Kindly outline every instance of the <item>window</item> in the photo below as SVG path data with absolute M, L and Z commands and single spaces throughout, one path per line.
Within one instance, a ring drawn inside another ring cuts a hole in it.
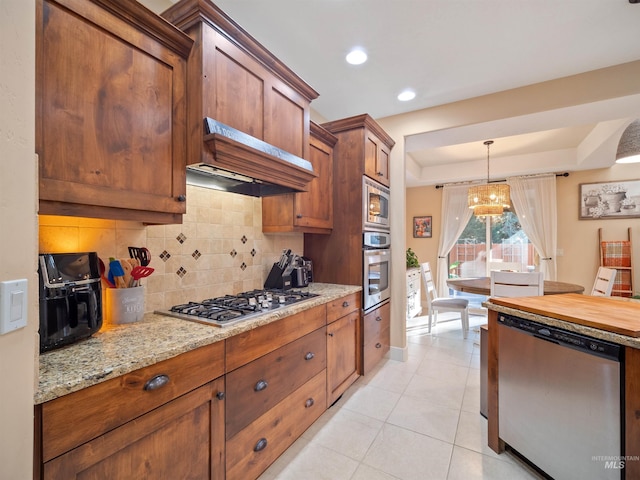
M 476 277 L 489 276 L 491 270 L 534 271 L 534 250 L 533 246 L 522 229 L 517 216 L 514 212 L 509 211 L 504 213 L 501 217 L 486 218 L 472 217 L 449 255 L 449 277 Z

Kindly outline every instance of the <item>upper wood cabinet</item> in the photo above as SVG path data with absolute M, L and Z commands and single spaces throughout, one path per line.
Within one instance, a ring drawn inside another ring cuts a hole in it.
M 300 157 L 309 158 L 309 103 L 319 95 L 209 0 L 183 0 L 164 12 L 162 16 L 181 29 L 195 40 L 194 51 L 189 60 L 189 119 L 189 163 L 213 161 L 211 150 L 203 142 L 203 118 L 209 117 Z
M 112 0 L 38 0 L 36 14 L 36 150 L 39 156 L 39 173 L 40 213 L 134 220 L 152 223 L 181 223 L 185 211 L 186 107 L 187 58 L 194 43 L 190 38 L 138 3 Z
M 389 163 L 390 149 L 381 139 L 368 129 L 365 129 L 365 154 L 364 165 L 365 175 L 374 179 L 387 186 L 390 186 L 389 173 Z
M 337 138 L 316 123 L 310 122 L 310 146 L 308 159 L 311 163 L 314 171 L 318 176 L 309 183 L 307 192 L 266 197 L 262 198 L 262 232 L 293 232 L 316 233 L 330 233 L 333 226 L 333 151 Z
M 349 138 L 353 143 L 340 149 L 341 153 L 338 160 L 342 162 L 348 162 L 352 168 L 386 186 L 390 186 L 390 151 L 396 143 L 368 114 L 361 115 L 326 123 L 321 125 L 342 140 L 342 138 Z

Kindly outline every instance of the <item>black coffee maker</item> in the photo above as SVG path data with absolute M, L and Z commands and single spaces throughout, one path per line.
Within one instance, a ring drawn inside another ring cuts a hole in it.
M 102 327 L 102 304 L 101 281 L 98 256 L 95 251 L 85 253 L 60 253 L 39 255 L 39 276 L 40 352 L 44 352 L 70 344 L 89 337 Z

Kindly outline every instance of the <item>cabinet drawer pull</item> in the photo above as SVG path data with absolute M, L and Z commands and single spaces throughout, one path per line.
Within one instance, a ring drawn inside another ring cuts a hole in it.
M 380 348 L 382 348 L 382 344 L 380 343 L 376 343 L 375 347 L 379 349 Z
M 327 333 L 328 336 L 332 337 L 335 335 L 332 333 Z
M 263 380 L 261 380 L 257 382 L 254 388 L 254 389 L 256 392 L 261 391 L 267 388 L 268 386 L 268 385 L 267 381 Z
M 304 356 L 305 360 L 310 360 L 314 358 L 315 356 L 313 352 L 309 352 Z
M 145 384 L 143 388 L 146 391 L 151 391 L 156 390 L 166 385 L 170 380 L 169 376 L 164 374 L 159 374 L 148 380 Z
M 378 316 L 377 316 L 375 320 L 379 322 L 380 321 L 382 321 L 382 317 Z
M 299 218 L 303 218 L 302 214 L 298 214 L 297 213 L 296 218 L 301 219 Z
M 349 302 L 348 301 L 344 301 L 342 305 L 345 308 L 349 306 Z
M 180 195 L 177 197 L 177 201 L 180 202 L 185 202 L 186 200 L 186 196 L 184 195 Z
M 305 403 L 305 408 L 309 408 L 313 406 L 314 404 L 315 403 L 313 398 L 308 398 Z
M 216 393 L 216 398 L 220 400 L 223 400 L 225 397 L 225 392 L 221 392 L 223 391 Z
M 256 444 L 254 447 L 254 452 L 259 452 L 265 449 L 266 448 L 268 443 L 266 438 L 261 438 Z

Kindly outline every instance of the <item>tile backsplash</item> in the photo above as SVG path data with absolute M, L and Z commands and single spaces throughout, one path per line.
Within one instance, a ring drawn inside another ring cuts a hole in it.
M 39 251 L 43 253 L 96 251 L 106 264 L 109 257 L 128 258 L 128 246 L 147 247 L 151 254 L 150 266 L 155 269 L 154 273 L 142 282 L 145 287 L 145 310 L 165 309 L 173 305 L 262 287 L 272 264 L 278 260 L 282 249 L 290 248 L 299 255 L 303 253 L 303 234 L 262 234 L 262 199 L 191 186 L 187 186 L 187 212 L 181 225 L 146 225 L 136 222 L 41 215 L 39 219 Z

